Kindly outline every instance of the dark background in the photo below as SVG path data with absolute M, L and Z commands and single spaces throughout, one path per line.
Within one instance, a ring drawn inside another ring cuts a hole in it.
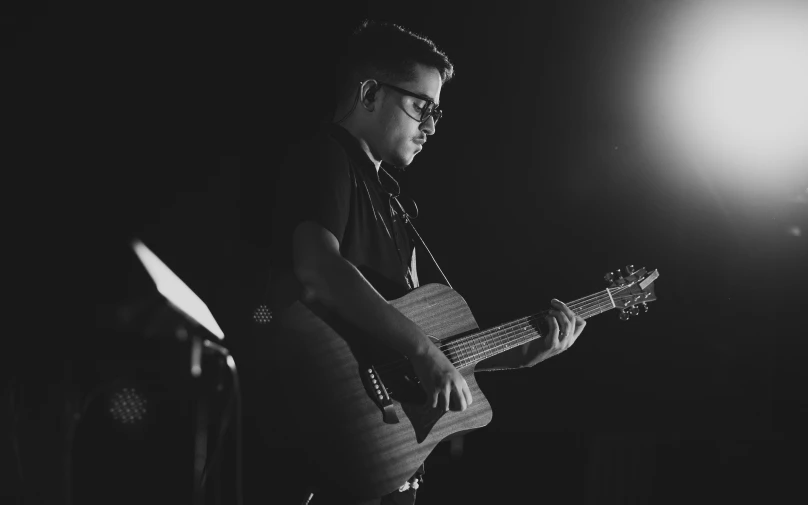
M 43 285 L 87 306 L 114 303 L 133 297 L 138 272 L 125 240 L 138 235 L 206 301 L 235 348 L 240 319 L 249 313 L 248 299 L 263 286 L 275 172 L 289 144 L 315 130 L 331 104 L 333 44 L 366 17 L 395 22 L 431 37 L 456 65 L 456 77 L 441 93 L 445 115 L 429 145 L 401 178 L 404 192 L 416 200 L 422 213 L 416 224 L 456 290 L 464 296 L 482 328 L 544 309 L 552 297 L 571 300 L 604 288 L 603 274 L 630 263 L 661 271 L 649 313 L 622 323 L 613 312 L 591 320 L 573 349 L 530 370 L 476 375 L 495 411 L 493 424 L 467 437 L 462 457 L 452 457 L 445 443 L 430 457 L 419 503 L 492 500 L 579 503 L 772 501 L 806 495 L 799 483 L 804 472 L 806 401 L 803 282 L 806 274 L 806 241 L 783 232 L 788 225 L 808 226 L 805 204 L 772 200 L 754 206 L 688 167 L 665 164 L 644 148 L 640 128 L 630 112 L 632 82 L 648 30 L 675 3 L 602 0 L 483 5 L 352 2 L 330 7 L 296 2 L 271 6 L 142 3 L 47 6 L 5 17 L 5 43 L 19 107 L 17 130 L 22 157 L 10 175 L 20 256 L 36 256 L 51 281 Z M 45 354 L 52 361 L 71 360 L 76 345 L 92 353 L 95 337 L 23 345 L 32 364 Z M 45 392 L 55 379 L 22 360 L 27 379 Z M 26 294 L 41 297 L 43 283 L 23 287 Z

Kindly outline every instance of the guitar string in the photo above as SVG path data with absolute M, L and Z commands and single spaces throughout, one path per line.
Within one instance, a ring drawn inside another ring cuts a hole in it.
M 514 342 L 524 343 L 542 336 L 531 323 L 546 313 L 541 313 L 527 318 L 519 324 L 518 328 L 511 327 L 505 332 L 500 332 L 496 335 L 489 335 L 484 341 L 482 352 L 472 347 L 464 349 L 462 347 L 454 346 L 458 352 L 454 352 L 457 362 L 464 366 L 469 363 L 477 361 L 479 357 L 486 358 L 488 354 L 494 355 L 499 353 L 502 347 L 509 347 Z M 597 313 L 601 313 L 606 307 L 605 303 L 600 306 L 591 308 L 586 311 L 578 315 L 587 318 Z M 526 335 L 531 335 L 530 339 L 522 339 Z M 452 347 L 453 341 L 444 347 Z M 608 308 L 612 308 L 610 302 Z M 524 324 L 528 324 L 527 328 Z M 492 341 L 495 345 L 491 345 Z
M 457 367 L 462 368 L 477 362 L 489 357 L 487 354 L 495 355 L 528 342 L 543 337 L 540 333 L 524 327 L 523 330 L 508 334 L 505 339 L 499 339 L 496 345 L 490 346 L 481 353 L 457 357 Z M 524 338 L 526 335 L 531 337 L 526 339 Z M 587 317 L 595 314 L 587 314 Z
M 479 336 L 483 336 L 487 333 L 493 333 L 509 326 L 524 324 L 528 317 L 534 317 L 532 316 L 528 316 L 496 327 L 487 329 L 453 341 L 454 342 L 459 342 L 466 338 L 475 338 Z M 586 303 L 580 303 L 583 301 L 588 301 L 593 298 L 598 299 L 603 299 L 605 295 L 599 294 L 595 294 L 569 303 L 568 306 L 577 310 L 587 305 Z M 546 315 L 546 312 L 541 313 Z
M 441 351 L 451 348 L 458 350 L 455 354 L 458 363 L 469 361 L 462 366 L 478 361 L 480 357 L 486 358 L 485 354 L 497 350 L 492 355 L 500 353 L 499 348 L 505 347 L 529 334 L 537 335 L 525 342 L 538 338 L 542 336 L 536 331 L 525 329 L 524 324 L 531 324 L 547 312 L 543 312 L 538 314 L 522 318 L 515 321 L 466 336 L 438 346 Z M 621 296 L 621 293 L 627 290 L 635 284 L 613 288 L 606 288 L 615 290 L 611 297 L 600 293 L 582 298 L 569 303 L 567 306 L 574 307 L 581 313 L 577 314 L 584 319 L 613 308 L 612 300 L 620 300 L 632 298 L 637 295 Z M 391 362 L 379 367 L 377 371 L 391 371 L 409 363 L 405 358 Z M 469 345 L 483 345 L 482 353 L 473 348 L 462 349 L 462 345 Z M 492 347 L 490 342 L 499 340 L 498 344 Z M 593 305 L 592 300 L 601 300 Z M 587 307 L 581 312 L 582 307 Z
M 523 318 L 495 327 L 468 335 L 454 340 L 446 345 L 463 343 L 464 340 L 475 339 L 487 336 L 486 334 L 494 333 L 506 328 L 524 324 L 528 318 L 546 314 L 546 311 L 539 314 Z M 604 302 L 611 306 L 611 300 L 614 296 L 607 298 L 608 295 L 596 294 L 569 303 L 568 306 L 579 311 L 582 309 L 587 313 L 592 307 L 591 299 L 596 299 L 595 305 L 599 306 Z M 623 288 L 614 288 L 619 290 L 614 292 L 620 299 L 625 298 L 618 293 L 625 291 L 628 287 Z M 588 303 L 580 303 L 585 300 Z M 591 315 L 587 315 L 589 318 Z M 606 302 L 607 299 L 610 301 Z
M 459 346 L 466 345 L 473 340 L 478 342 L 488 348 L 493 339 L 505 337 L 510 337 L 513 333 L 507 333 L 522 328 L 525 323 L 530 324 L 547 313 L 546 312 L 526 317 L 492 328 L 471 334 L 438 346 L 443 351 L 452 347 L 457 348 L 459 351 L 468 353 Z M 578 300 L 570 302 L 569 306 L 579 305 L 578 310 L 582 306 L 586 306 L 585 317 L 590 317 L 596 313 L 601 313 L 606 310 L 606 304 L 611 310 L 613 294 L 607 301 L 607 295 L 598 294 L 582 298 L 581 300 L 590 300 L 594 298 L 600 298 L 602 303 L 597 304 L 594 308 L 592 303 L 581 304 Z M 407 364 L 406 360 L 397 360 L 381 366 L 378 370 L 389 370 Z M 623 287 L 615 288 L 616 299 L 620 300 L 633 297 L 635 295 L 625 296 L 619 294 L 632 286 Z
M 608 299 L 611 305 L 611 297 L 607 294 L 597 293 L 566 304 L 575 312 L 582 309 L 587 312 L 591 307 L 593 300 L 596 305 L 599 305 Z M 525 318 L 522 318 L 522 320 L 518 320 L 473 334 L 474 336 L 478 336 L 487 332 L 493 332 L 513 324 L 522 324 Z M 629 288 L 630 286 L 615 288 L 615 294 L 618 294 L 622 291 Z M 457 342 L 458 340 L 452 341 Z
M 531 324 L 547 313 L 542 311 L 542 313 L 521 318 L 499 326 L 474 333 L 454 340 L 448 343 L 437 345 L 442 352 L 450 348 L 459 348 L 459 346 L 475 341 L 485 345 L 490 343 L 492 338 L 508 336 L 508 332 L 522 328 L 526 324 Z M 397 360 L 395 366 L 399 365 Z M 601 299 L 605 299 L 601 294 Z M 574 305 L 574 301 L 569 305 Z
M 468 352 L 460 348 L 457 350 L 462 351 L 454 354 L 454 363 L 457 368 L 462 368 L 486 358 L 488 353 L 492 355 L 498 354 L 510 347 L 515 347 L 543 336 L 539 332 L 521 327 L 519 328 L 511 328 L 507 334 L 495 341 L 497 345 L 491 345 L 491 340 L 486 342 L 486 347 L 483 352 L 473 351 L 471 355 L 461 355 L 462 352 Z M 401 359 L 376 369 L 379 373 L 392 371 L 403 367 L 408 364 L 407 360 Z M 593 309 L 592 313 L 587 313 L 586 317 L 593 315 L 599 310 Z M 540 315 L 527 317 L 526 319 L 537 319 Z M 531 338 L 522 340 L 525 335 L 530 335 Z M 516 345 L 510 345 L 516 342 Z
M 473 334 L 464 338 L 454 340 L 445 345 L 462 345 L 468 342 L 472 341 L 484 339 L 489 336 L 497 336 L 493 334 L 504 334 L 510 329 L 517 326 L 522 327 L 525 323 L 531 324 L 539 317 L 546 316 L 547 311 L 520 319 L 514 321 L 485 331 Z M 594 303 L 584 303 L 576 304 L 572 303 L 569 305 L 578 316 L 586 318 L 591 316 L 596 312 L 602 312 L 606 307 L 611 308 L 611 298 L 602 297 Z
M 456 342 L 451 342 L 444 346 L 447 349 L 451 347 L 455 348 L 455 355 L 458 363 L 467 364 L 462 362 L 472 362 L 476 361 L 481 357 L 484 359 L 500 352 L 501 347 L 509 347 L 513 342 L 523 340 L 524 335 L 531 335 L 531 338 L 519 343 L 524 343 L 542 336 L 532 323 L 544 314 L 543 313 L 531 316 L 519 324 L 518 328 L 510 328 L 504 332 L 500 332 L 496 335 L 490 335 L 482 339 L 476 339 L 483 347 L 482 352 L 476 348 L 478 342 L 472 342 L 470 348 L 467 342 L 461 342 L 460 345 L 452 345 Z M 585 319 L 597 313 L 602 313 L 607 306 L 602 304 L 602 305 L 577 314 Z M 607 308 L 611 309 L 611 303 L 609 303 Z M 465 349 L 461 346 L 466 345 Z
M 507 337 L 512 330 L 522 330 L 526 324 L 532 326 L 540 318 L 546 316 L 547 311 L 516 320 L 506 324 L 451 341 L 441 346 L 442 350 L 454 347 L 464 353 L 470 350 L 474 353 L 478 351 L 472 347 L 478 344 L 489 344 L 492 339 Z M 581 313 L 581 307 L 575 307 L 580 315 L 586 313 L 587 318 L 590 307 L 588 307 Z M 602 305 L 606 298 L 601 297 L 601 301 L 598 305 Z M 464 345 L 468 347 L 465 349 L 461 348 Z M 468 348 L 471 343 L 472 349 Z M 569 306 L 574 307 L 572 303 Z
M 522 331 L 510 332 L 506 336 L 507 339 L 500 338 L 496 346 L 488 346 L 486 350 L 482 353 L 473 354 L 468 356 L 459 356 L 459 352 L 455 354 L 456 358 L 454 363 L 459 369 L 491 356 L 486 356 L 486 352 L 493 352 L 493 355 L 500 353 L 502 348 L 512 348 L 543 336 L 536 331 L 525 329 L 522 325 Z M 391 366 L 377 369 L 388 371 L 399 368 L 408 363 L 405 359 L 390 364 Z M 602 307 L 594 308 L 589 309 L 582 317 L 587 318 L 598 313 L 603 313 Z M 523 323 L 531 319 L 537 319 L 541 314 L 527 317 Z M 523 340 L 524 335 L 529 335 L 532 337 Z M 510 345 L 516 342 L 516 345 Z M 458 350 L 463 351 L 463 349 Z

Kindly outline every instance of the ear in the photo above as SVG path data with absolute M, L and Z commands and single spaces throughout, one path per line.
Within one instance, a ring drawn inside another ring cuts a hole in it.
M 376 81 L 372 80 L 367 80 L 362 86 L 360 90 L 361 96 L 361 102 L 364 107 L 368 110 L 372 111 L 375 107 L 376 94 L 380 87 Z

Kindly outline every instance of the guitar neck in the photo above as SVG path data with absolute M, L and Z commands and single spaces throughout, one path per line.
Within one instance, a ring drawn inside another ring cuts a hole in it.
M 442 344 L 442 350 L 456 367 L 460 368 L 471 365 L 541 337 L 540 323 L 546 316 L 548 312 L 541 312 L 533 315 L 521 318 L 499 326 L 464 336 Z M 585 319 L 615 308 L 615 304 L 612 292 L 608 288 L 603 291 L 567 303 L 568 307 L 577 315 Z

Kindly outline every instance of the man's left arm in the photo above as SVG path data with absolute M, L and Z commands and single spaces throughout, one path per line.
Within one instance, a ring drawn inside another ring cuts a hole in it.
M 576 315 L 561 301 L 553 299 L 547 316 L 550 332 L 545 336 L 479 362 L 476 366 L 476 371 L 484 371 L 525 368 L 530 367 L 564 351 L 573 345 L 582 332 L 586 324 L 584 319 Z

